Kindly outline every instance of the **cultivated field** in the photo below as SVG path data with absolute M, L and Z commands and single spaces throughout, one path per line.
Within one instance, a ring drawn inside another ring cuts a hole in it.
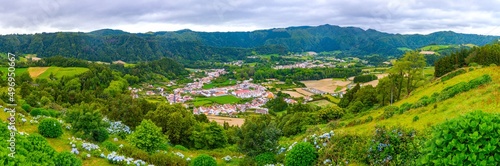
M 53 73 L 55 77 L 59 78 L 63 76 L 72 76 L 76 75 L 81 74 L 89 70 L 88 68 L 76 67 L 49 67 L 49 68 L 45 70 L 46 71 L 42 73 L 37 77 L 42 78 L 49 78 L 50 74 Z
M 315 95 L 313 93 L 306 91 L 301 88 L 294 88 L 294 90 L 301 94 L 305 95 L 306 96 L 310 96 Z
M 297 92 L 293 91 L 281 91 L 284 93 L 290 94 L 292 98 L 293 97 L 303 97 L 305 96 Z
M 213 116 L 208 116 L 206 117 L 210 120 L 208 121 L 215 121 L 219 124 L 222 125 L 225 123 L 223 122 L 228 122 L 230 126 L 234 125 L 239 126 L 241 126 L 244 122 L 245 119 L 241 118 L 231 118 L 227 117 Z
M 48 69 L 50 68 L 48 67 L 31 67 L 27 69 L 29 70 L 28 71 L 30 75 L 30 77 L 35 78 L 36 78 L 43 73 Z
M 326 106 L 332 104 L 334 104 L 326 100 L 319 100 L 317 101 L 310 102 L 310 103 L 321 107 Z
M 330 93 L 334 93 L 338 86 L 343 87 L 347 86 L 350 82 L 351 81 L 335 80 L 331 78 L 329 78 L 327 79 L 318 80 L 300 81 L 303 83 L 309 88 L 313 88 L 324 91 Z

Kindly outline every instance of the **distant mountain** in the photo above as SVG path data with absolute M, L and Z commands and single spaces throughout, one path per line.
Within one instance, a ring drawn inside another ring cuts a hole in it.
M 381 32 L 371 29 L 365 30 L 354 27 L 342 27 L 330 25 L 322 25 L 320 26 L 306 26 L 260 30 L 249 32 L 197 32 L 189 30 L 184 30 L 169 32 L 130 33 L 119 30 L 106 29 L 94 31 L 88 33 L 74 32 L 45 33 L 29 35 L 6 35 L 0 36 L 0 52 L 8 52 L 36 54 L 40 57 L 47 57 L 59 55 L 84 59 L 109 62 L 117 60 L 132 61 L 148 61 L 168 57 L 181 61 L 206 60 L 224 61 L 228 60 L 241 59 L 255 51 L 262 54 L 273 53 L 283 54 L 289 52 L 313 51 L 317 52 L 328 51 L 340 51 L 344 54 L 358 56 L 377 54 L 385 56 L 397 56 L 403 53 L 402 49 L 397 48 L 414 49 L 431 44 L 468 44 L 483 45 L 499 39 L 500 37 L 469 34 L 462 34 L 449 31 L 437 32 L 426 35 L 412 35 L 392 34 Z

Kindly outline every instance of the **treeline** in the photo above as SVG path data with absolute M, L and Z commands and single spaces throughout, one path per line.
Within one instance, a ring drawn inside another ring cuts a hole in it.
M 369 74 L 365 75 L 355 76 L 353 80 L 355 84 L 356 83 L 364 83 L 369 82 L 373 80 L 376 80 L 377 78 L 377 76 L 372 74 Z
M 273 78 L 277 79 L 281 81 L 286 81 L 286 79 L 290 79 L 294 81 L 311 80 L 317 80 L 327 78 L 345 78 L 357 75 L 361 73 L 361 69 L 355 68 L 297 68 L 293 69 L 261 69 L 256 71 L 253 79 L 257 81 L 262 81 L 265 79 Z
M 456 69 L 467 66 L 474 63 L 481 65 L 488 65 L 493 64 L 500 65 L 500 43 L 496 43 L 490 44 L 480 47 L 476 47 L 469 49 L 463 49 L 459 51 L 454 52 L 449 55 L 442 58 L 435 62 L 435 74 L 434 72 L 435 77 L 439 77 L 444 75 L 449 72 L 453 71 Z
M 384 106 L 399 100 L 403 97 L 410 95 L 412 91 L 426 82 L 425 77 L 422 73 L 426 64 L 424 56 L 416 52 L 407 52 L 402 58 L 396 61 L 393 68 L 389 71 L 389 75 L 381 79 L 376 87 L 369 85 L 361 87 L 359 84 L 348 90 L 338 104 L 338 106 L 344 108 L 351 113 L 359 113 L 371 109 L 374 105 Z
M 90 33 L 58 32 L 56 33 L 45 33 L 30 35 L 8 35 L 0 36 L 0 52 L 9 52 L 17 54 L 36 54 L 38 57 L 43 58 L 60 55 L 66 57 L 82 59 L 93 61 L 112 62 L 112 61 L 121 60 L 128 62 L 149 61 L 167 57 L 179 60 L 184 59 L 194 61 L 199 60 L 204 61 L 208 60 L 219 61 L 229 61 L 238 59 L 242 59 L 246 56 L 251 54 L 252 49 L 242 48 L 206 46 L 199 42 L 195 41 L 180 41 L 176 39 L 171 39 L 159 36 L 131 34 L 127 33 L 108 35 L 98 35 Z M 273 47 L 258 48 L 259 52 L 284 52 L 281 48 Z M 279 51 L 271 51 L 275 49 Z

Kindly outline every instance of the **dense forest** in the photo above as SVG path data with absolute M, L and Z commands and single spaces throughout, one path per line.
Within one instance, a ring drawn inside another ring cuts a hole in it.
M 496 43 L 489 44 L 482 47 L 476 47 L 469 49 L 464 49 L 454 52 L 449 55 L 442 58 L 435 62 L 435 76 L 438 77 L 442 76 L 456 69 L 468 66 L 469 65 L 473 66 L 476 65 L 492 65 L 490 64 L 500 65 L 500 43 L 496 42 Z
M 177 61 L 187 63 L 198 60 L 229 61 L 243 58 L 254 53 L 261 54 L 268 54 L 272 53 L 283 54 L 290 52 L 319 51 L 341 51 L 341 54 L 357 56 L 376 54 L 387 56 L 398 56 L 404 53 L 399 48 L 415 49 L 430 44 L 460 44 L 469 43 L 477 45 L 484 45 L 499 38 L 494 36 L 487 36 L 453 33 L 455 32 L 438 32 L 427 35 L 411 35 L 391 34 L 370 30 L 365 30 L 353 27 L 343 27 L 328 25 L 314 27 L 296 27 L 261 30 L 250 32 L 196 32 L 188 30 L 169 32 L 143 33 L 136 34 L 115 30 L 104 29 L 87 33 L 77 32 L 42 33 L 29 35 L 16 34 L 0 36 L 0 52 L 9 52 L 19 54 L 35 54 L 39 57 L 62 56 L 88 60 L 109 62 L 119 60 L 130 62 L 157 60 L 163 57 L 170 57 Z

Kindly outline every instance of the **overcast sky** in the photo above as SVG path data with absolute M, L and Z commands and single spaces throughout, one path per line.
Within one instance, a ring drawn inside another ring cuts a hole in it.
M 313 26 L 327 24 L 343 26 L 353 26 L 365 29 L 369 28 L 385 32 L 411 34 L 415 33 L 426 34 L 437 31 L 450 30 L 457 32 L 490 35 L 500 35 L 500 0 L 470 0 L 466 1 L 456 0 L 365 0 L 361 1 L 353 0 L 162 0 L 40 0 L 4 0 L 0 6 L 0 34 L 49 32 L 62 31 L 78 31 L 87 32 L 103 28 L 119 29 L 130 32 L 169 31 L 188 29 L 199 31 L 250 31 L 260 29 L 277 28 L 308 25 Z

